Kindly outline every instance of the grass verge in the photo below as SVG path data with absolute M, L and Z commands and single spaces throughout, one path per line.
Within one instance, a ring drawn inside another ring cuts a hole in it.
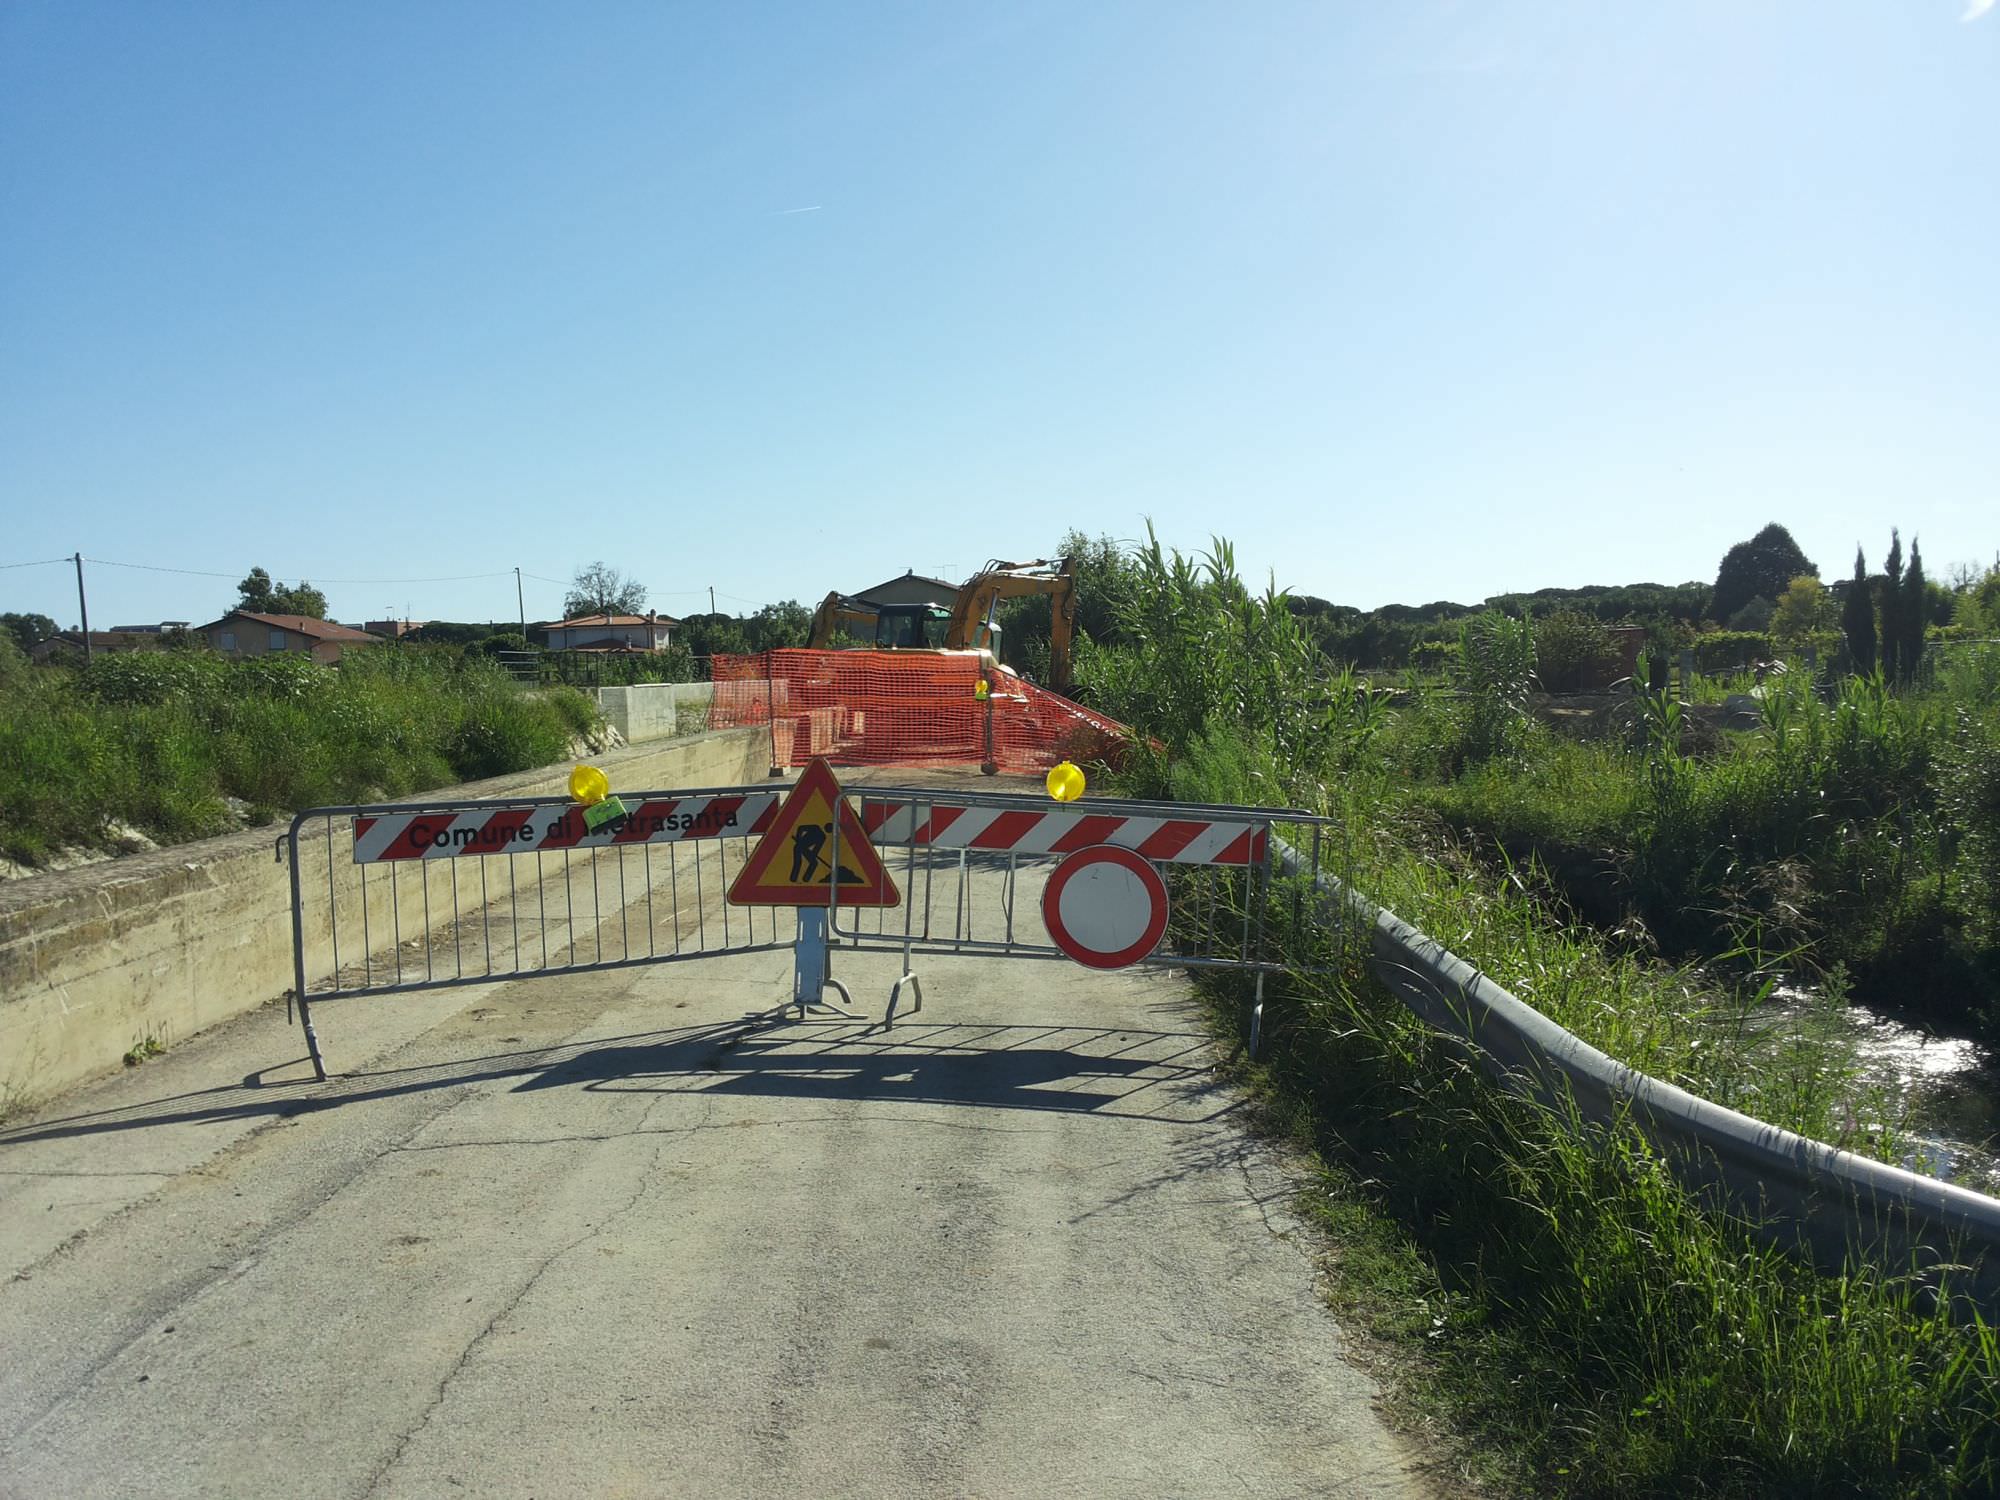
M 1332 1234 L 1328 1293 L 1336 1310 L 1389 1352 L 1407 1424 L 1445 1423 L 1461 1435 L 1456 1467 L 1506 1491 L 1574 1496 L 1990 1495 L 2000 1479 L 2000 1347 L 1992 1328 L 1927 1308 L 1917 1281 L 1865 1269 L 1825 1277 L 1755 1242 L 1744 1226 L 1696 1205 L 1630 1128 L 1595 1134 L 1496 1088 L 1367 976 L 1349 967 L 1321 981 L 1293 983 L 1268 996 L 1265 1062 L 1235 1064 L 1273 1124 L 1314 1151 L 1319 1171 L 1301 1206 Z M 1217 1026 L 1233 1037 L 1244 1011 L 1236 989 L 1206 986 Z

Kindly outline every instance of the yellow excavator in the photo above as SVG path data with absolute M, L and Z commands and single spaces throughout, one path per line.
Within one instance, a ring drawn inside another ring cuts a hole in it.
M 862 650 L 976 650 L 997 663 L 1000 629 L 995 612 L 1004 600 L 1043 594 L 1051 598 L 1050 686 L 1065 693 L 1071 685 L 1071 653 L 1076 607 L 1076 571 L 1073 557 L 1017 563 L 994 561 L 965 582 L 951 607 L 933 603 L 876 605 L 862 599 L 829 592 L 813 618 L 810 645 L 816 649 L 830 649 L 841 634 L 852 638 Z

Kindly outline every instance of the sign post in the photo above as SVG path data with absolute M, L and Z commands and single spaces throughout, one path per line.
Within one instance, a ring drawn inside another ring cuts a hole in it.
M 838 905 L 892 907 L 900 904 L 900 896 L 860 822 L 849 805 L 827 761 L 815 757 L 778 808 L 768 828 L 730 887 L 728 901 L 737 905 L 789 905 L 798 908 L 793 1000 L 802 1020 L 809 1011 L 827 1011 L 859 1019 L 854 1012 L 823 999 L 829 986 L 850 1006 L 852 996 L 830 974 L 829 912 Z

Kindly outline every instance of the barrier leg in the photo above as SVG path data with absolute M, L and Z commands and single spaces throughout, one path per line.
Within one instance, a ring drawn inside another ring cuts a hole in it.
M 891 1028 L 896 1017 L 898 1000 L 904 987 L 908 986 L 914 999 L 909 1014 L 915 1014 L 921 1011 L 922 1001 L 920 981 L 915 973 L 909 971 L 906 963 L 906 970 L 892 987 L 882 1025 L 884 1030 Z
M 296 997 L 300 1020 L 311 1063 L 314 1070 L 316 1081 L 325 1082 L 328 1076 L 320 1046 L 311 1017 L 309 1005 L 302 991 Z
M 1256 972 L 1254 1000 L 1248 1051 L 1251 1059 L 1255 1060 L 1260 1044 L 1264 1002 L 1263 996 L 1265 979 L 1264 971 L 1260 969 Z

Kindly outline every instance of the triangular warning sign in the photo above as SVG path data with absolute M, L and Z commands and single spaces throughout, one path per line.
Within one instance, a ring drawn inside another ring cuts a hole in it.
M 834 873 L 836 807 L 839 821 L 837 856 L 840 880 L 836 905 L 862 907 L 892 907 L 901 903 L 899 894 L 824 758 L 814 758 L 778 809 L 775 818 L 730 887 L 727 901 L 739 905 L 820 906 L 829 902 Z

